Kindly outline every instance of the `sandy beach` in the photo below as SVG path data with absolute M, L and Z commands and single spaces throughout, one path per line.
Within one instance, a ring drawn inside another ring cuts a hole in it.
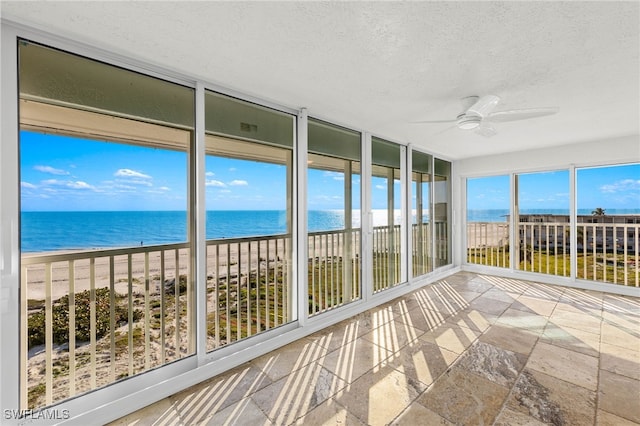
M 131 267 L 129 267 L 129 259 L 125 249 L 100 251 L 74 251 L 33 253 L 23 256 L 23 264 L 26 271 L 22 279 L 26 284 L 27 300 L 44 300 L 47 292 L 47 263 L 36 263 L 41 259 L 54 255 L 57 261 L 51 263 L 51 273 L 50 288 L 52 301 L 70 293 L 70 280 L 72 284 L 72 290 L 76 293 L 91 289 L 92 285 L 96 288 L 111 287 L 111 259 L 113 259 L 113 280 L 115 292 L 122 294 L 129 294 L 129 273 L 131 277 L 131 290 L 135 293 L 144 293 L 148 278 L 151 293 L 158 292 L 162 277 L 165 283 L 170 282 L 177 276 L 190 274 L 190 250 L 186 248 L 168 250 L 163 253 L 157 249 L 148 253 L 148 261 L 142 248 L 135 247 L 138 252 L 131 255 Z M 273 266 L 276 260 L 285 258 L 284 244 L 282 238 L 277 246 L 272 239 L 249 243 L 248 242 L 213 245 L 208 246 L 207 267 L 207 274 L 210 279 L 249 273 L 260 267 Z M 80 257 L 81 252 L 86 257 L 75 260 L 72 269 L 68 257 Z M 162 254 L 164 254 L 164 271 L 162 263 Z M 92 264 L 88 257 L 94 257 Z
M 496 247 L 501 247 L 509 244 L 509 225 L 506 223 L 483 223 L 481 224 L 470 224 L 467 227 L 467 248 Z

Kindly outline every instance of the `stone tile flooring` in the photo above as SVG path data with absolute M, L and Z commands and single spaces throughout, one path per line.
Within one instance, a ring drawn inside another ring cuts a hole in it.
M 541 425 L 640 425 L 640 299 L 462 272 L 314 334 L 118 420 L 113 425 L 176 424 L 180 425 L 265 424 L 381 425 L 386 424 L 426 425 L 448 424 Z

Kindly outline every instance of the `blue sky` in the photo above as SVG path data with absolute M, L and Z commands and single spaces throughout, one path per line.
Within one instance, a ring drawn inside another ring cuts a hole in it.
M 592 210 L 598 207 L 606 209 L 640 209 L 640 164 L 591 168 L 581 168 L 577 170 L 577 185 L 578 209 Z M 521 174 L 519 178 L 519 203 L 521 209 L 569 209 L 569 172 L 565 171 Z M 467 186 L 467 204 L 469 209 L 509 209 L 509 177 L 505 175 L 481 178 L 469 179 Z
M 21 189 L 22 211 L 35 211 L 185 210 L 187 205 L 187 155 L 183 152 L 91 140 L 21 131 Z M 286 206 L 286 168 L 281 165 L 217 157 L 206 156 L 206 210 L 284 210 Z M 344 176 L 340 173 L 316 170 L 309 170 L 308 208 L 320 210 L 344 208 Z M 354 192 L 360 192 L 360 180 L 357 175 L 354 180 Z M 353 209 L 359 208 L 359 197 L 355 196 L 353 203 Z M 386 201 L 386 190 L 376 189 L 382 195 Z
M 186 153 L 122 144 L 118 144 L 51 135 L 46 136 L 31 132 L 21 131 L 21 193 L 22 211 L 79 211 L 122 210 L 186 210 Z
M 21 135 L 21 201 L 23 211 L 154 210 L 185 210 L 187 205 L 187 155 L 183 152 L 52 135 L 45 135 L 24 131 Z M 206 210 L 284 210 L 286 205 L 286 169 L 280 165 L 208 156 L 206 160 Z M 640 209 L 640 164 L 634 165 L 579 169 L 577 179 L 578 209 Z M 567 170 L 559 172 L 520 174 L 520 205 L 522 209 L 540 208 L 569 209 L 569 175 Z M 311 169 L 309 173 L 308 206 L 312 210 L 343 209 L 344 174 Z M 472 209 L 509 209 L 509 179 L 507 175 L 468 180 L 468 207 Z M 386 180 L 374 177 L 372 181 L 372 207 L 379 210 L 386 207 Z M 394 184 L 396 209 L 400 206 L 400 186 L 398 180 Z M 354 193 L 360 191 L 360 180 L 357 175 L 354 180 Z M 359 198 L 355 196 L 353 208 L 359 209 Z

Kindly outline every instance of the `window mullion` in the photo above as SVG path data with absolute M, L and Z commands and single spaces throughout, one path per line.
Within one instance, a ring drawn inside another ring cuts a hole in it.
M 292 312 L 292 318 L 298 318 L 299 325 L 303 326 L 307 323 L 309 315 L 308 302 L 309 298 L 308 281 L 308 241 L 307 232 L 308 228 L 307 213 L 307 180 L 308 166 L 307 162 L 308 154 L 308 114 L 306 108 L 302 108 L 298 114 L 296 123 L 297 137 L 294 146 L 296 165 L 293 193 L 294 215 L 296 222 L 293 229 L 297 234 L 293 236 L 296 240 L 297 249 L 294 255 L 295 263 L 297 267 L 296 280 L 292 288 L 293 294 L 290 300 L 297 301 L 297 312 Z
M 371 248 L 373 247 L 372 210 L 371 192 L 372 184 L 372 160 L 371 143 L 372 139 L 370 133 L 362 133 L 361 188 L 361 269 L 362 278 L 361 280 L 362 290 L 362 299 L 366 301 L 373 295 L 373 253 Z
M 195 164 L 195 171 L 193 175 L 193 189 L 189 192 L 194 195 L 189 206 L 191 213 L 193 231 L 191 236 L 194 253 L 193 257 L 194 261 L 195 301 L 196 348 L 199 364 L 203 364 L 206 353 L 207 333 L 207 270 L 206 219 L 206 204 L 205 199 L 206 195 L 205 178 L 206 169 L 205 160 L 206 156 L 205 113 L 205 90 L 203 84 L 199 83 L 196 85 L 195 100 L 195 140 L 191 164 Z

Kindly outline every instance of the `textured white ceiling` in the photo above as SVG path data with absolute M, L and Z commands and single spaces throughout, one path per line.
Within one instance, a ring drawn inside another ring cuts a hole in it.
M 399 142 L 412 143 L 453 159 L 585 141 L 640 134 L 640 2 L 194 2 L 1 2 L 0 10 L 4 18 L 40 28 L 294 108 L 308 107 L 309 114 L 373 133 Z M 414 121 L 454 118 L 460 111 L 460 97 L 494 94 L 503 98 L 497 109 L 558 107 L 561 111 L 554 116 L 497 124 L 498 135 L 488 138 L 444 124 L 413 124 Z M 640 152 L 630 153 L 630 158 L 640 158 Z

